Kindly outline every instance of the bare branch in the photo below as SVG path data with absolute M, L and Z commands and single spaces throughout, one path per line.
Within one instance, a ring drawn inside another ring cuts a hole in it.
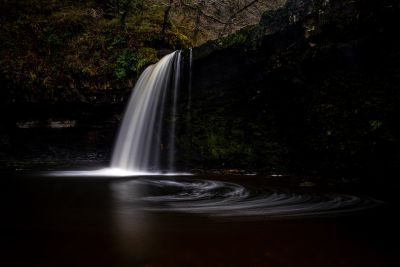
M 253 1 L 244 6 L 232 15 L 229 19 L 230 20 L 232 20 L 238 15 L 244 11 L 258 2 L 260 0 L 253 0 Z
M 215 17 L 204 12 L 204 11 L 197 7 L 186 3 L 182 0 L 180 2 L 182 6 L 183 6 L 190 9 L 195 11 L 199 11 L 204 17 L 215 21 L 221 24 L 227 24 L 227 23 Z

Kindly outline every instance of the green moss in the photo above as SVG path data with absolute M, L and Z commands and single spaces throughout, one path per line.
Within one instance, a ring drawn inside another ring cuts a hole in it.
M 373 131 L 377 130 L 377 129 L 381 128 L 383 123 L 381 121 L 377 120 L 370 120 L 369 123 L 370 126 Z
M 122 51 L 121 55 L 117 58 L 116 62 L 116 66 L 114 72 L 115 77 L 120 80 L 128 76 L 139 75 L 143 68 L 148 65 L 155 62 L 157 60 L 155 50 L 151 48 L 143 48 L 138 51 L 131 50 L 127 49 Z
M 235 45 L 239 45 L 245 43 L 247 39 L 247 35 L 246 31 L 242 30 L 234 34 L 232 34 L 226 37 L 219 40 L 218 43 L 221 48 L 225 48 L 230 47 Z

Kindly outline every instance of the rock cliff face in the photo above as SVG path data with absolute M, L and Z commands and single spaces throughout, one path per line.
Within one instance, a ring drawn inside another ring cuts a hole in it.
M 399 144 L 400 56 L 400 43 L 396 37 L 400 23 L 399 1 L 354 0 L 350 1 L 328 0 L 293 0 L 281 9 L 265 13 L 258 26 L 237 33 L 224 39 L 208 43 L 194 50 L 194 61 L 191 118 L 187 138 L 183 133 L 179 141 L 183 158 L 194 166 L 202 165 L 220 167 L 239 167 L 272 170 L 302 171 L 336 175 L 366 174 L 381 175 L 394 171 L 400 162 Z M 186 123 L 182 117 L 182 134 Z

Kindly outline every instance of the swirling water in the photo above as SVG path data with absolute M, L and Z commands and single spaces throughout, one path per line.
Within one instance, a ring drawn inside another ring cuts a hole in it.
M 333 193 L 309 193 L 285 189 L 279 189 L 271 187 L 256 187 L 240 183 L 194 178 L 179 178 L 152 177 L 150 178 L 140 178 L 128 181 L 114 183 L 112 187 L 113 195 L 117 202 L 127 205 L 134 205 L 145 211 L 160 212 L 174 212 L 194 214 L 200 214 L 218 217 L 247 217 L 278 218 L 336 215 L 350 214 L 359 211 L 375 207 L 382 202 L 379 201 L 352 195 Z

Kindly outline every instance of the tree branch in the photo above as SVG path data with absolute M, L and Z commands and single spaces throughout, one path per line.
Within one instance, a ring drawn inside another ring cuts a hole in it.
M 197 11 L 198 11 L 205 17 L 221 24 L 227 24 L 227 23 L 215 17 L 204 12 L 204 11 L 197 7 L 186 3 L 182 0 L 180 2 L 182 6 L 183 6 L 192 10 Z
M 253 0 L 253 1 L 244 6 L 236 12 L 231 16 L 230 15 L 229 21 L 233 20 L 235 17 L 244 11 L 258 2 L 260 0 Z

